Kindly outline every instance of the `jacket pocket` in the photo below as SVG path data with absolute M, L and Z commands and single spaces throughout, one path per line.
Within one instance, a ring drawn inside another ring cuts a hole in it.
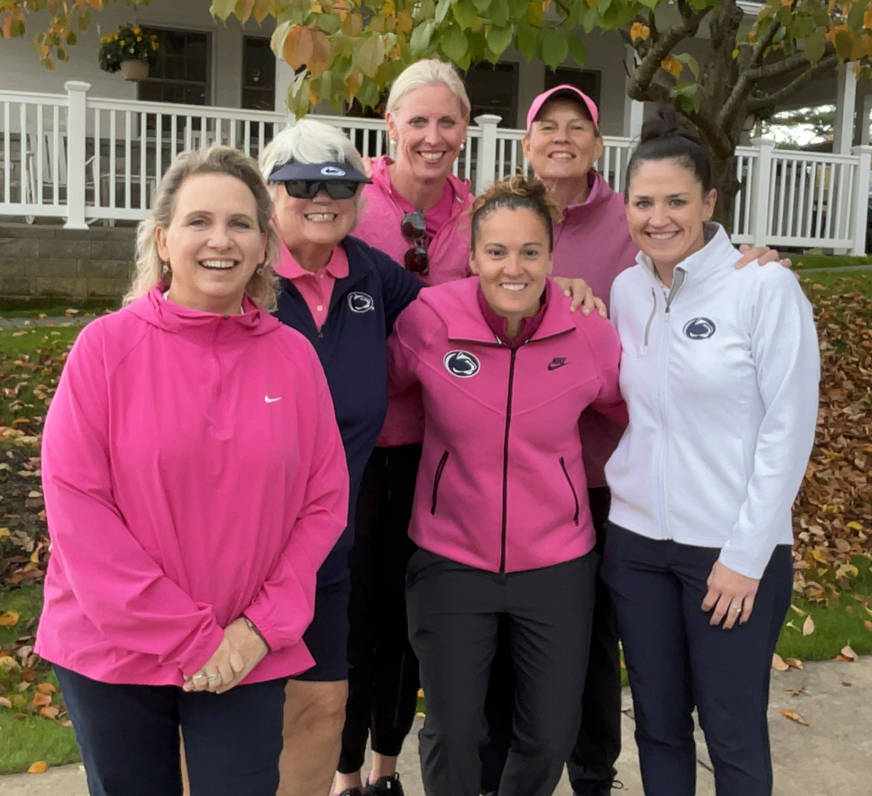
M 438 493 L 439 484 L 450 453 L 446 450 L 441 457 L 435 473 L 432 495 L 431 510 L 431 514 L 435 514 L 437 505 Z
M 567 470 L 564 457 L 560 457 L 559 462 L 572 494 L 574 503 L 574 514 L 573 521 L 575 525 L 579 525 L 579 513 L 580 509 L 579 504 L 578 495 Z

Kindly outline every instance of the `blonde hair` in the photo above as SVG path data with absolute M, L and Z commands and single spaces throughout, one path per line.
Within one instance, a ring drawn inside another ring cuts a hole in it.
M 436 59 L 426 59 L 417 62 L 405 69 L 397 78 L 392 85 L 387 102 L 386 111 L 392 114 L 396 114 L 401 104 L 403 98 L 409 91 L 436 84 L 443 84 L 454 94 L 460 105 L 463 115 L 468 123 L 471 112 L 471 104 L 461 77 L 452 65 Z
M 298 163 L 311 164 L 330 162 L 349 163 L 361 173 L 366 173 L 362 157 L 348 137 L 339 129 L 327 123 L 304 118 L 278 133 L 261 154 L 259 163 L 263 178 L 268 181 L 275 166 L 293 161 Z M 271 189 L 276 185 L 270 182 Z M 358 199 L 362 192 L 358 191 Z
M 264 310 L 272 310 L 276 305 L 275 284 L 277 277 L 272 266 L 279 253 L 278 237 L 270 222 L 273 212 L 272 200 L 261 177 L 255 161 L 238 150 L 223 146 L 213 146 L 204 150 L 190 151 L 179 154 L 161 179 L 152 201 L 152 217 L 141 222 L 137 228 L 136 251 L 136 269 L 130 288 L 123 298 L 123 304 L 127 305 L 149 292 L 157 283 L 168 289 L 172 282 L 172 270 L 163 271 L 164 264 L 158 253 L 156 234 L 157 228 L 168 229 L 174 216 L 176 195 L 185 180 L 192 176 L 214 174 L 232 176 L 244 183 L 251 191 L 256 203 L 258 228 L 266 235 L 266 255 L 263 263 L 252 275 L 245 287 L 245 293 Z

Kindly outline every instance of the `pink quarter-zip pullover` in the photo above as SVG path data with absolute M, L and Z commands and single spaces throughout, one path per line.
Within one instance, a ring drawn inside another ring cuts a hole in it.
M 403 264 L 405 253 L 414 243 L 401 234 L 401 221 L 409 206 L 400 196 L 390 181 L 388 169 L 392 162 L 386 155 L 373 162 L 372 184 L 364 186 L 360 223 L 353 233 L 368 244 L 385 252 L 398 263 Z M 431 239 L 427 247 L 430 261 L 429 273 L 421 278 L 429 285 L 441 284 L 469 276 L 470 242 L 470 221 L 466 212 L 474 200 L 467 183 L 449 174 L 448 183 L 452 188 L 454 199 L 453 206 L 444 223 Z M 386 419 L 378 443 L 378 447 L 393 447 L 421 442 L 423 435 L 423 418 L 420 393 L 418 386 L 412 386 L 406 393 L 390 396 Z
M 125 309 L 95 321 L 83 330 L 70 355 L 46 420 L 42 456 L 43 483 L 52 547 L 36 650 L 42 657 L 93 679 L 110 683 L 180 685 L 209 659 L 222 641 L 224 628 L 244 613 L 260 630 L 272 649 L 245 682 L 263 681 L 304 671 L 314 663 L 301 638 L 313 615 L 316 572 L 347 522 L 348 480 L 345 458 L 326 381 L 315 352 L 304 338 L 246 300 L 243 315 L 224 316 L 190 310 L 164 299 L 157 288 Z

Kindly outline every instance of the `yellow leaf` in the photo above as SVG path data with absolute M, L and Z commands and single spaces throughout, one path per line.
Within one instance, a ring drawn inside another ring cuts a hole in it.
M 631 37 L 634 42 L 639 39 L 644 41 L 648 39 L 650 34 L 650 28 L 643 23 L 637 21 L 631 26 L 630 33 Z
M 7 654 L 0 654 L 0 669 L 9 670 L 13 668 L 18 668 L 19 666 L 18 662 L 12 657 Z
M 776 653 L 773 653 L 772 663 L 772 667 L 778 671 L 787 671 L 790 667 L 782 658 L 781 656 Z
M 872 8 L 870 8 L 865 11 L 863 21 L 863 26 L 868 29 L 872 29 Z
M 310 12 L 315 13 L 322 13 L 323 11 L 321 4 L 315 0 L 310 1 Z
M 20 617 L 18 613 L 10 610 L 0 614 L 0 627 L 14 627 L 19 621 Z
M 815 630 L 815 625 L 813 620 L 811 616 L 807 616 L 803 624 L 802 630 L 803 636 L 807 636 L 812 634 Z
M 803 726 L 809 726 L 807 722 L 802 718 L 802 716 L 794 711 L 784 708 L 780 711 L 781 715 Z
M 794 658 L 786 658 L 785 662 L 789 667 L 802 670 L 803 666 L 802 662 L 798 659 Z
M 823 551 L 818 548 L 814 548 L 812 551 L 812 555 L 815 560 L 821 563 L 825 564 L 829 563 L 828 559 L 826 555 Z
M 31 764 L 29 768 L 27 769 L 27 773 L 36 774 L 42 774 L 46 772 L 48 768 L 47 762 L 42 761 L 38 761 Z
M 4 540 L 10 536 L 10 532 L 8 527 L 0 527 L 0 541 Z
M 850 522 L 846 523 L 845 528 L 849 530 L 862 531 L 863 527 L 859 522 L 855 521 Z M 867 15 L 872 14 L 872 10 L 866 12 Z
M 661 61 L 661 67 L 676 78 L 679 77 L 683 69 L 683 64 L 675 56 L 669 55 Z

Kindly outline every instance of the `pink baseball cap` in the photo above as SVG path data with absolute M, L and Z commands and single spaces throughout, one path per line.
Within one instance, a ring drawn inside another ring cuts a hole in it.
M 538 95 L 531 105 L 527 117 L 526 129 L 530 129 L 538 114 L 546 102 L 552 99 L 565 98 L 581 102 L 588 112 L 594 125 L 598 127 L 598 110 L 594 101 L 580 90 L 568 84 L 564 84 L 555 87 Z

